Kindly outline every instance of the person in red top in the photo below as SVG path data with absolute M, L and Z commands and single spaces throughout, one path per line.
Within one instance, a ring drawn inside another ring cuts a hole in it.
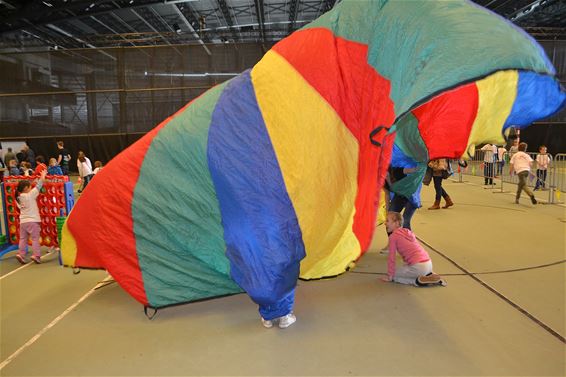
M 383 281 L 420 286 L 433 285 L 447 285 L 440 275 L 434 273 L 432 263 L 428 254 L 416 239 L 414 233 L 410 230 L 403 227 L 403 218 L 401 214 L 396 212 L 388 212 L 386 220 L 386 225 L 387 231 L 391 233 L 389 239 L 388 275 L 382 278 Z M 396 251 L 400 254 L 405 264 L 396 268 Z
M 35 170 L 34 171 L 34 175 L 40 175 L 43 170 L 47 170 L 47 167 L 45 163 L 44 157 L 41 155 L 40 155 L 35 158 L 36 164 Z

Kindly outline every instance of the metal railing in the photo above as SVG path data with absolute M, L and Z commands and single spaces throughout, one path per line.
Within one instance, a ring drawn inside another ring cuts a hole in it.
M 549 170 L 547 179 L 549 190 L 549 203 L 564 203 L 565 198 L 563 196 L 566 190 L 566 154 L 560 153 L 555 155 L 554 159 L 551 162 L 548 170 Z
M 468 166 L 465 168 L 459 166 L 456 160 L 452 162 L 453 169 L 457 172 L 456 176 L 459 182 L 463 182 L 463 175 L 469 175 L 484 178 L 484 183 L 485 189 L 492 189 L 496 192 L 507 192 L 517 189 L 508 185 L 518 185 L 518 176 L 514 173 L 509 175 L 511 155 L 507 152 L 503 153 L 501 159 L 493 153 L 477 150 L 472 159 L 467 161 Z M 547 154 L 550 159 L 547 170 L 539 169 L 539 164 L 537 160 L 538 153 L 527 152 L 533 160 L 531 171 L 527 183 L 530 188 L 546 192 L 548 192 L 548 203 L 564 203 L 566 192 L 566 154 L 560 153 L 555 155 Z

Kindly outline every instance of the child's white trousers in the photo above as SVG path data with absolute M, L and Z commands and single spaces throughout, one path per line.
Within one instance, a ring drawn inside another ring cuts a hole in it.
M 430 260 L 426 262 L 417 263 L 412 265 L 404 265 L 396 268 L 395 275 L 393 281 L 403 284 L 416 285 L 416 280 L 419 276 L 423 276 L 428 274 L 432 272 L 433 270 L 432 262 Z

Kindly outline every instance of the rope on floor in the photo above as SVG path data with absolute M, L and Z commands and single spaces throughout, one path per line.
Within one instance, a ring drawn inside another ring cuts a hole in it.
M 450 273 L 446 274 L 442 273 L 439 275 L 446 276 L 459 276 L 476 275 L 480 275 L 495 274 L 522 271 L 537 269 L 551 266 L 566 263 L 566 260 L 561 260 L 555 262 L 539 265 L 520 268 L 504 270 L 492 271 L 480 272 L 458 273 Z M 374 272 L 352 271 L 350 272 L 352 273 L 365 274 L 386 275 L 386 273 Z
M 113 279 L 109 279 L 111 280 L 106 280 L 99 282 L 99 285 L 93 289 L 97 290 L 103 288 L 111 284 L 115 283 L 117 282 Z

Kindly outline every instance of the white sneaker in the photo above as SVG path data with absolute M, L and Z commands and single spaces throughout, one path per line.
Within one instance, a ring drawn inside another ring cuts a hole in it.
M 261 319 L 262 323 L 265 328 L 269 328 L 273 327 L 273 321 L 271 320 L 265 320 L 262 316 Z
M 289 313 L 289 314 L 279 318 L 279 328 L 286 328 L 296 322 L 296 317 L 293 313 Z
M 389 254 L 389 247 L 388 245 L 386 246 L 385 247 L 381 249 L 379 253 L 383 255 L 385 255 Z

